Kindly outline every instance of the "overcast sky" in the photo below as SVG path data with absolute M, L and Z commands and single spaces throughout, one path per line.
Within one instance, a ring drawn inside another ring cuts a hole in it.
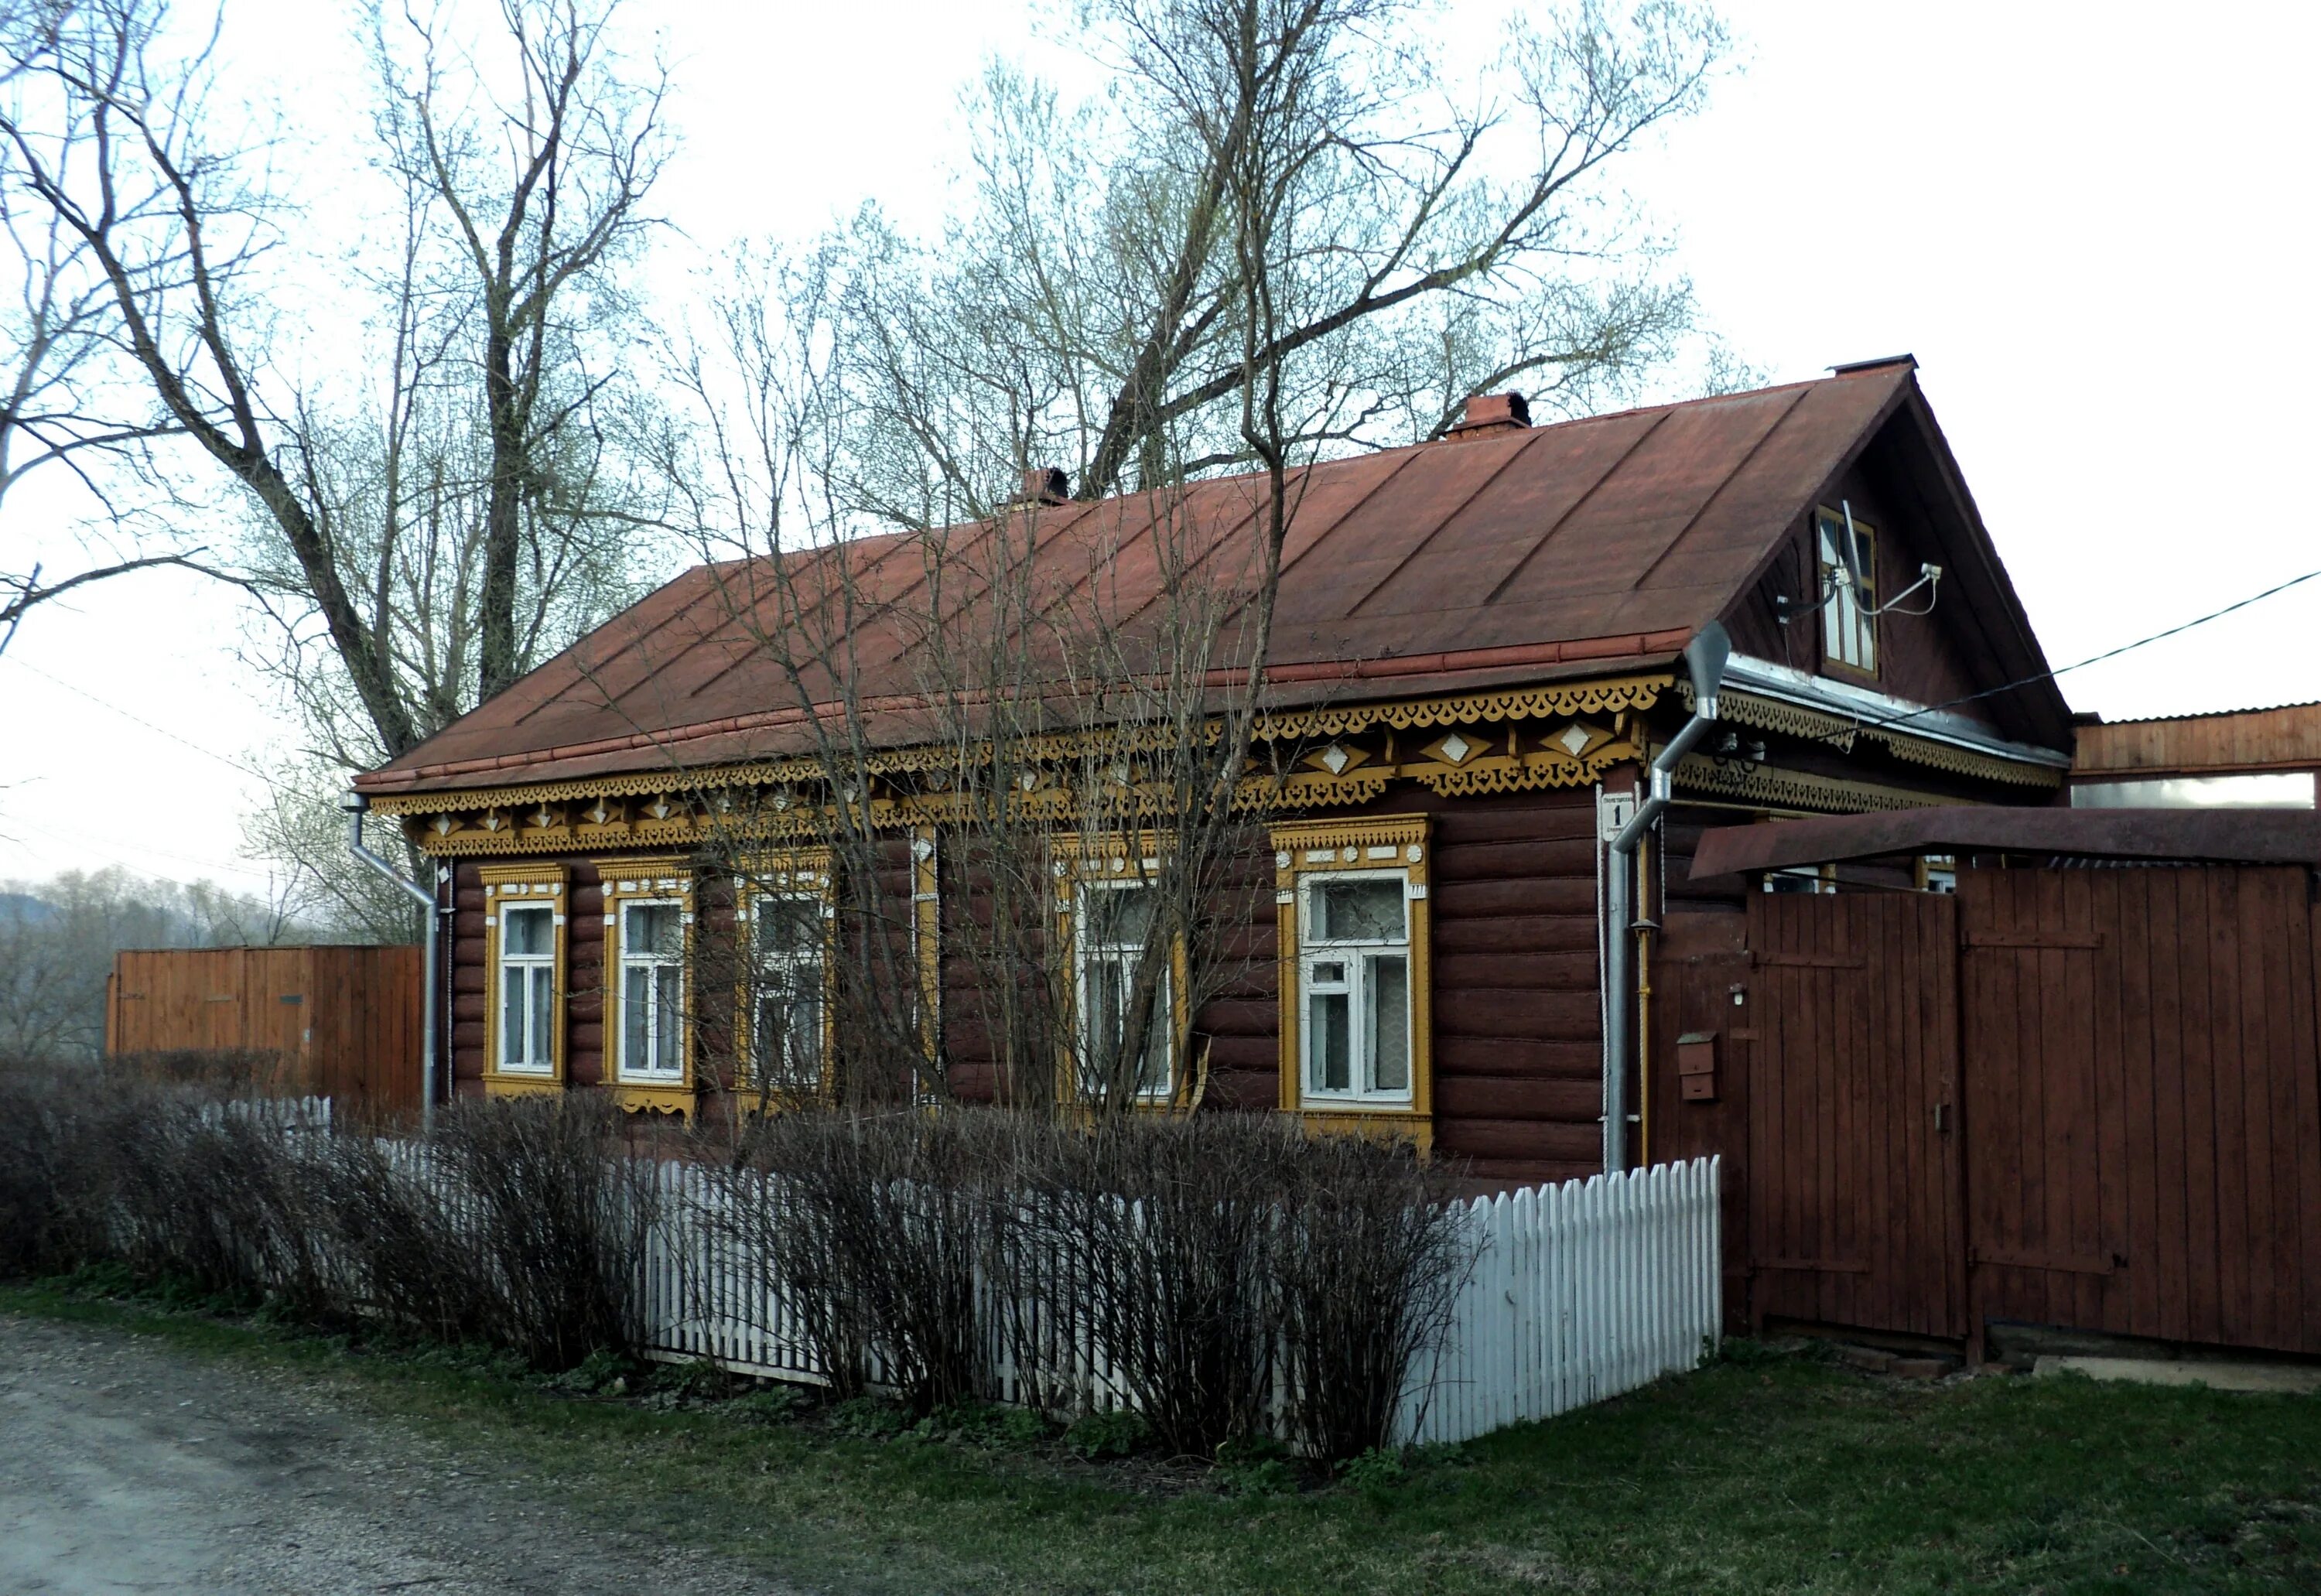
M 1707 114 L 1630 166 L 1629 180 L 1670 229 L 1707 315 L 1741 354 L 1781 381 L 1849 360 L 1909 351 L 2052 663 L 2059 666 L 2148 634 L 2321 565 L 2309 475 L 2321 424 L 2321 302 L 2313 292 L 2316 142 L 2305 75 L 2321 48 L 2321 6 L 1834 4 L 1743 0 L 1726 13 L 1745 41 L 1746 71 L 1725 84 Z M 0 879 L 120 862 L 144 874 L 260 885 L 264 870 L 237 856 L 241 820 L 288 729 L 233 660 L 246 621 L 229 594 L 187 576 L 132 577 L 35 611 L 0 664 Z M 960 151 L 957 91 L 994 51 L 1053 67 L 1068 59 L 1051 14 L 1020 0 L 894 0 L 877 7 L 684 2 L 660 7 L 685 143 L 660 196 L 662 210 L 710 257 L 733 235 L 806 236 L 869 196 L 913 222 L 938 214 L 944 167 Z M 2321 698 L 2321 580 L 2206 628 L 2062 680 L 2072 706 L 2117 717 Z M 300 118 L 323 118 L 361 89 L 346 41 L 352 6 L 231 0 L 225 44 L 238 78 L 278 87 Z M 0 569 L 76 561 L 61 517 L 11 501 Z M 1507 0 L 1453 0 L 1452 14 L 1496 29 Z

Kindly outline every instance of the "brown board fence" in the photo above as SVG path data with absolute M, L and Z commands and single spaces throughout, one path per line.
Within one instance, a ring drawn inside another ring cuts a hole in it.
M 282 1062 L 277 1083 L 285 1090 L 329 1096 L 343 1108 L 390 1113 L 415 1110 L 420 1104 L 422 953 L 416 946 L 331 946 L 313 947 L 136 950 L 117 953 L 107 991 L 106 1053 L 114 1057 L 161 1054 L 263 1054 Z
M 2306 869 L 2264 865 L 1961 871 L 1957 898 L 1913 892 L 1754 896 L 1743 915 L 1670 914 L 1653 996 L 1652 1158 L 1727 1155 L 1727 1298 L 1751 1317 L 1818 1322 L 1894 1334 L 1976 1340 L 1989 1323 L 2027 1323 L 2183 1343 L 2321 1354 L 2321 973 L 2319 919 Z

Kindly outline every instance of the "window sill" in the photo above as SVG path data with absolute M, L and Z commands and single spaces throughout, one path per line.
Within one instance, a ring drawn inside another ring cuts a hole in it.
M 1407 1140 L 1423 1152 L 1431 1150 L 1434 1128 L 1432 1116 L 1406 1107 L 1387 1108 L 1331 1107 L 1306 1106 L 1295 1110 L 1302 1125 L 1313 1135 L 1356 1135 L 1381 1141 Z
M 563 1081 L 556 1075 L 541 1075 L 487 1072 L 482 1078 L 487 1097 L 509 1098 L 560 1093 L 566 1089 Z
M 691 1083 L 678 1081 L 646 1083 L 628 1082 L 614 1084 L 607 1088 L 618 1108 L 630 1112 L 650 1111 L 670 1112 L 690 1117 L 697 1106 L 697 1090 Z

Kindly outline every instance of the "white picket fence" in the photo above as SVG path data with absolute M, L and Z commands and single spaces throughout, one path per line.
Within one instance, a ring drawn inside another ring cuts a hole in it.
M 1695 1368 L 1720 1339 L 1722 1315 L 1717 1159 L 1712 1158 L 1519 1190 L 1472 1202 L 1468 1218 L 1481 1248 L 1433 1364 L 1414 1372 L 1404 1399 L 1402 1434 L 1422 1443 L 1460 1441 L 1515 1423 L 1540 1419 L 1642 1387 L 1664 1375 Z
M 1585 1406 L 1696 1366 L 1716 1344 L 1722 1320 L 1717 1160 L 1707 1159 L 1478 1199 L 1464 1208 L 1475 1259 L 1437 1354 L 1413 1375 L 1403 1400 L 1401 1435 L 1415 1442 L 1452 1442 Z M 695 1166 L 671 1163 L 662 1169 L 664 1198 L 642 1273 L 648 1347 L 665 1359 L 705 1359 L 737 1372 L 815 1384 L 824 1381 L 797 1317 L 763 1252 L 738 1245 L 721 1184 Z M 1051 1348 L 1046 1362 L 1074 1367 L 1076 1385 L 1100 1407 L 1118 1400 L 1085 1321 L 1039 1327 Z M 990 1352 L 1004 1395 L 1019 1395 L 1008 1349 L 997 1336 Z

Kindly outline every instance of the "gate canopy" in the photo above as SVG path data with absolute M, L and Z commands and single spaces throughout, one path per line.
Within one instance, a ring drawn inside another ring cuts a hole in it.
M 1763 871 L 1897 855 L 2005 853 L 2034 856 L 2321 865 L 2321 812 L 2296 810 L 2216 809 L 2089 809 L 1947 806 L 1858 815 L 1822 816 L 1710 829 L 1702 835 L 1688 878 L 1695 883 Z

